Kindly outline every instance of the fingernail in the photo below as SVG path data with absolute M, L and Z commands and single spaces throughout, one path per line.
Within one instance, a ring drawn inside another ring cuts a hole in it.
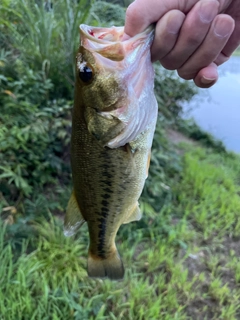
M 213 20 L 217 13 L 217 5 L 215 10 L 209 6 L 211 2 L 216 2 L 218 5 L 217 1 L 212 1 L 212 0 L 210 1 L 206 1 L 202 2 L 202 3 L 199 9 L 199 13 L 201 21 L 205 23 L 209 23 Z
M 214 84 L 216 82 L 216 78 L 212 78 L 202 77 L 201 79 L 201 83 L 206 84 L 212 84 L 210 83 Z
M 227 37 L 232 31 L 233 30 L 232 27 L 230 31 L 229 25 L 230 27 L 229 21 L 219 20 L 217 20 L 214 27 L 214 32 L 218 37 L 223 38 Z

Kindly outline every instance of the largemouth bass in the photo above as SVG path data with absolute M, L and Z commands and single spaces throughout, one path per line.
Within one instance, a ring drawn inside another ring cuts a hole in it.
M 151 148 L 157 117 L 158 108 L 153 89 L 154 85 L 154 72 L 150 57 L 150 48 L 155 32 L 151 26 L 144 32 L 126 41 L 122 41 L 123 27 L 99 28 L 80 25 L 81 44 L 76 57 L 76 71 L 75 98 L 72 119 L 71 160 L 74 189 L 69 201 L 65 218 L 65 235 L 69 236 L 75 233 L 85 221 L 88 225 L 90 239 L 88 259 L 88 276 L 115 279 L 123 279 L 124 267 L 115 244 L 115 238 L 118 230 L 121 225 L 141 218 L 138 200 L 141 194 L 148 172 Z

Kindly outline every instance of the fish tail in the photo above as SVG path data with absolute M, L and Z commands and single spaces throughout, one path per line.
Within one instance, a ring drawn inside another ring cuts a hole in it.
M 94 278 L 106 278 L 106 277 L 112 280 L 119 280 L 123 279 L 124 273 L 124 267 L 121 259 L 117 250 L 117 248 L 110 256 L 106 258 L 102 258 L 94 255 L 89 252 L 88 259 L 88 276 Z

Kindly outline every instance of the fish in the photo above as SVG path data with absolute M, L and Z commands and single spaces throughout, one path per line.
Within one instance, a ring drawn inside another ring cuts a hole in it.
M 150 49 L 154 36 L 154 29 L 151 25 L 143 32 L 127 40 L 123 40 L 124 27 L 112 27 L 108 28 L 94 27 L 81 24 L 80 29 L 81 42 L 76 57 L 76 75 L 74 104 L 72 114 L 71 159 L 73 190 L 68 203 L 64 223 L 64 235 L 73 236 L 83 224 L 87 223 L 90 241 L 88 251 L 87 268 L 88 276 L 94 278 L 108 278 L 112 280 L 121 280 L 124 276 L 124 266 L 117 249 L 115 239 L 118 230 L 122 224 L 140 220 L 142 216 L 138 201 L 143 189 L 149 168 L 152 142 L 158 114 L 158 107 L 154 92 L 154 71 L 151 61 Z

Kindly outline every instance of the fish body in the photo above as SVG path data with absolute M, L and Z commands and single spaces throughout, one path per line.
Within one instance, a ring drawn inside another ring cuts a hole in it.
M 150 58 L 150 47 L 154 36 L 152 28 L 126 41 L 121 41 L 124 27 L 98 28 L 80 25 L 81 43 L 76 59 L 76 76 L 74 105 L 72 119 L 71 159 L 73 182 L 73 192 L 69 201 L 65 221 L 65 235 L 73 235 L 86 220 L 88 227 L 90 239 L 88 261 L 88 276 L 115 279 L 123 279 L 124 267 L 115 244 L 115 237 L 121 224 L 141 219 L 141 214 L 138 203 L 148 172 L 151 148 L 157 117 L 157 104 L 153 91 L 154 73 Z

